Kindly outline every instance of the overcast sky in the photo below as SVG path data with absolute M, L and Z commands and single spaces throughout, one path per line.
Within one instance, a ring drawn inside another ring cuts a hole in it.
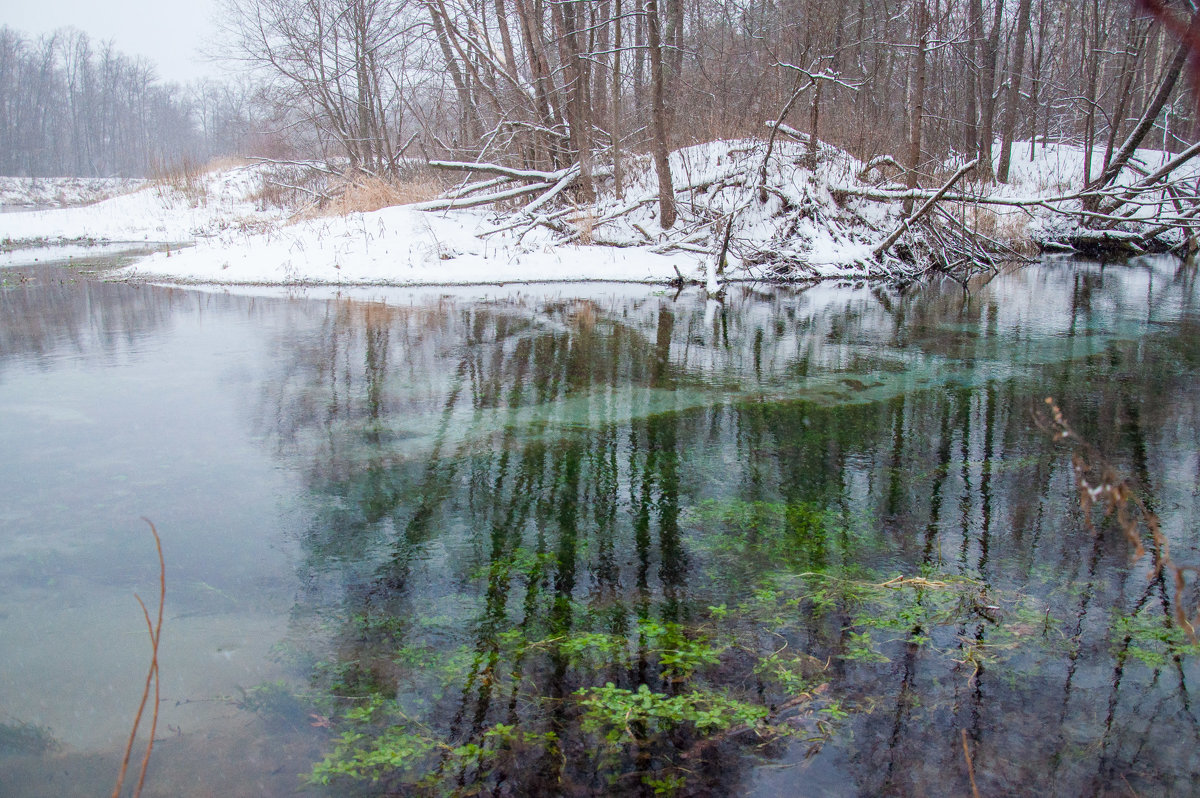
M 218 76 L 224 73 L 217 65 L 205 61 L 198 51 L 210 43 L 217 32 L 214 21 L 217 0 L 0 0 L 0 24 L 7 25 L 24 34 L 34 36 L 67 26 L 79 28 L 95 40 L 113 40 L 118 50 L 130 56 L 143 55 L 156 64 L 161 80 L 182 82 L 207 75 Z

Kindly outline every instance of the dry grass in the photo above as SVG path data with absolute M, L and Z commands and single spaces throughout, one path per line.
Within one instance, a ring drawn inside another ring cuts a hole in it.
M 968 230 L 997 241 L 1021 251 L 1027 248 L 1034 248 L 1026 230 L 1029 220 L 1027 215 L 1018 211 L 999 212 L 993 208 L 969 204 L 965 205 L 948 203 L 947 207 L 955 217 L 962 220 Z
M 585 245 L 591 245 L 594 241 L 593 233 L 596 221 L 596 217 L 593 208 L 582 208 L 580 211 L 571 221 L 577 232 L 579 243 Z
M 194 207 L 206 205 L 209 198 L 208 182 L 207 177 L 214 172 L 224 171 L 250 163 L 244 159 L 233 157 L 218 157 L 202 165 L 187 158 L 172 164 L 156 162 L 151 165 L 149 182 L 155 189 L 160 197 L 166 197 L 171 193 L 180 195 L 189 200 Z
M 412 170 L 397 178 L 386 180 L 373 175 L 360 174 L 345 177 L 339 184 L 335 182 L 325 192 L 323 201 L 313 202 L 298 214 L 297 219 L 318 218 L 376 211 L 383 208 L 420 202 L 438 197 L 445 188 L 434 175 L 424 170 Z
M 160 197 L 165 198 L 172 193 L 184 196 L 195 206 L 206 205 L 208 198 L 208 186 L 205 178 L 208 169 L 188 159 L 173 164 L 153 163 L 150 170 L 150 182 Z
M 391 206 L 409 204 L 435 198 L 442 192 L 442 186 L 429 175 L 417 173 L 400 179 L 389 181 L 373 176 L 366 176 L 352 180 L 344 191 L 330 204 L 334 213 L 343 214 L 358 212 L 368 212 Z

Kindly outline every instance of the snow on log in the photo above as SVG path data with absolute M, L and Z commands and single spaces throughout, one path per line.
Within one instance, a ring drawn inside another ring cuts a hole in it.
M 421 211 L 469 208 L 488 204 L 553 188 L 555 184 L 546 182 L 529 184 L 505 191 L 471 197 L 456 197 L 426 201 L 412 204 L 406 207 Z
M 537 170 L 516 169 L 495 164 L 452 161 L 429 161 L 429 166 L 434 168 L 461 171 L 490 173 L 507 176 L 514 179 L 533 180 L 541 182 L 554 183 L 561 179 L 573 169 L 578 170 L 575 166 L 554 172 L 548 172 Z

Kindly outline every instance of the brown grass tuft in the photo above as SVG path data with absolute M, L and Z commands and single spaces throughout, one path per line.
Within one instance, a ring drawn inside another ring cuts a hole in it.
M 188 159 L 183 160 L 173 164 L 155 163 L 150 166 L 150 182 L 160 197 L 165 197 L 170 193 L 177 193 L 189 199 L 194 207 L 206 204 L 208 199 L 208 188 L 206 178 L 207 168 Z
M 953 214 L 963 221 L 968 230 L 1000 242 L 1021 252 L 1031 249 L 1035 250 L 1026 230 L 1030 218 L 1022 212 L 998 212 L 991 208 L 973 204 L 962 206 L 954 206 Z
M 441 194 L 444 188 L 431 173 L 421 170 L 412 170 L 397 178 L 386 180 L 374 175 L 360 174 L 346 177 L 341 185 L 333 185 L 326 191 L 327 199 L 304 210 L 298 217 L 302 219 L 332 216 L 342 216 L 352 213 L 366 213 L 393 206 L 415 203 L 435 198 Z
M 585 245 L 591 245 L 594 241 L 593 233 L 596 221 L 596 217 L 594 211 L 590 207 L 583 209 L 571 220 L 577 230 L 579 243 Z

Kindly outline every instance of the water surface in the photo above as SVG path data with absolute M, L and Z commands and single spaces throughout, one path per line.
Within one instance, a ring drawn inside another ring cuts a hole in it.
M 733 288 L 724 303 L 638 286 L 552 286 L 252 296 L 90 281 L 63 269 L 9 270 L 0 297 L 0 775 L 15 795 L 100 794 L 111 788 L 150 654 L 137 595 L 153 600 L 158 566 L 144 515 L 161 531 L 168 570 L 159 727 L 146 795 L 387 793 L 881 795 L 969 794 L 968 756 L 982 794 L 1186 794 L 1200 769 L 1196 650 L 1170 621 L 1177 595 L 1109 524 L 1085 529 L 1066 450 L 1033 425 L 1031 411 L 1051 394 L 1161 518 L 1176 561 L 1197 562 L 1199 306 L 1193 270 L 1167 258 L 1111 265 L 1050 261 L 972 286 Z

